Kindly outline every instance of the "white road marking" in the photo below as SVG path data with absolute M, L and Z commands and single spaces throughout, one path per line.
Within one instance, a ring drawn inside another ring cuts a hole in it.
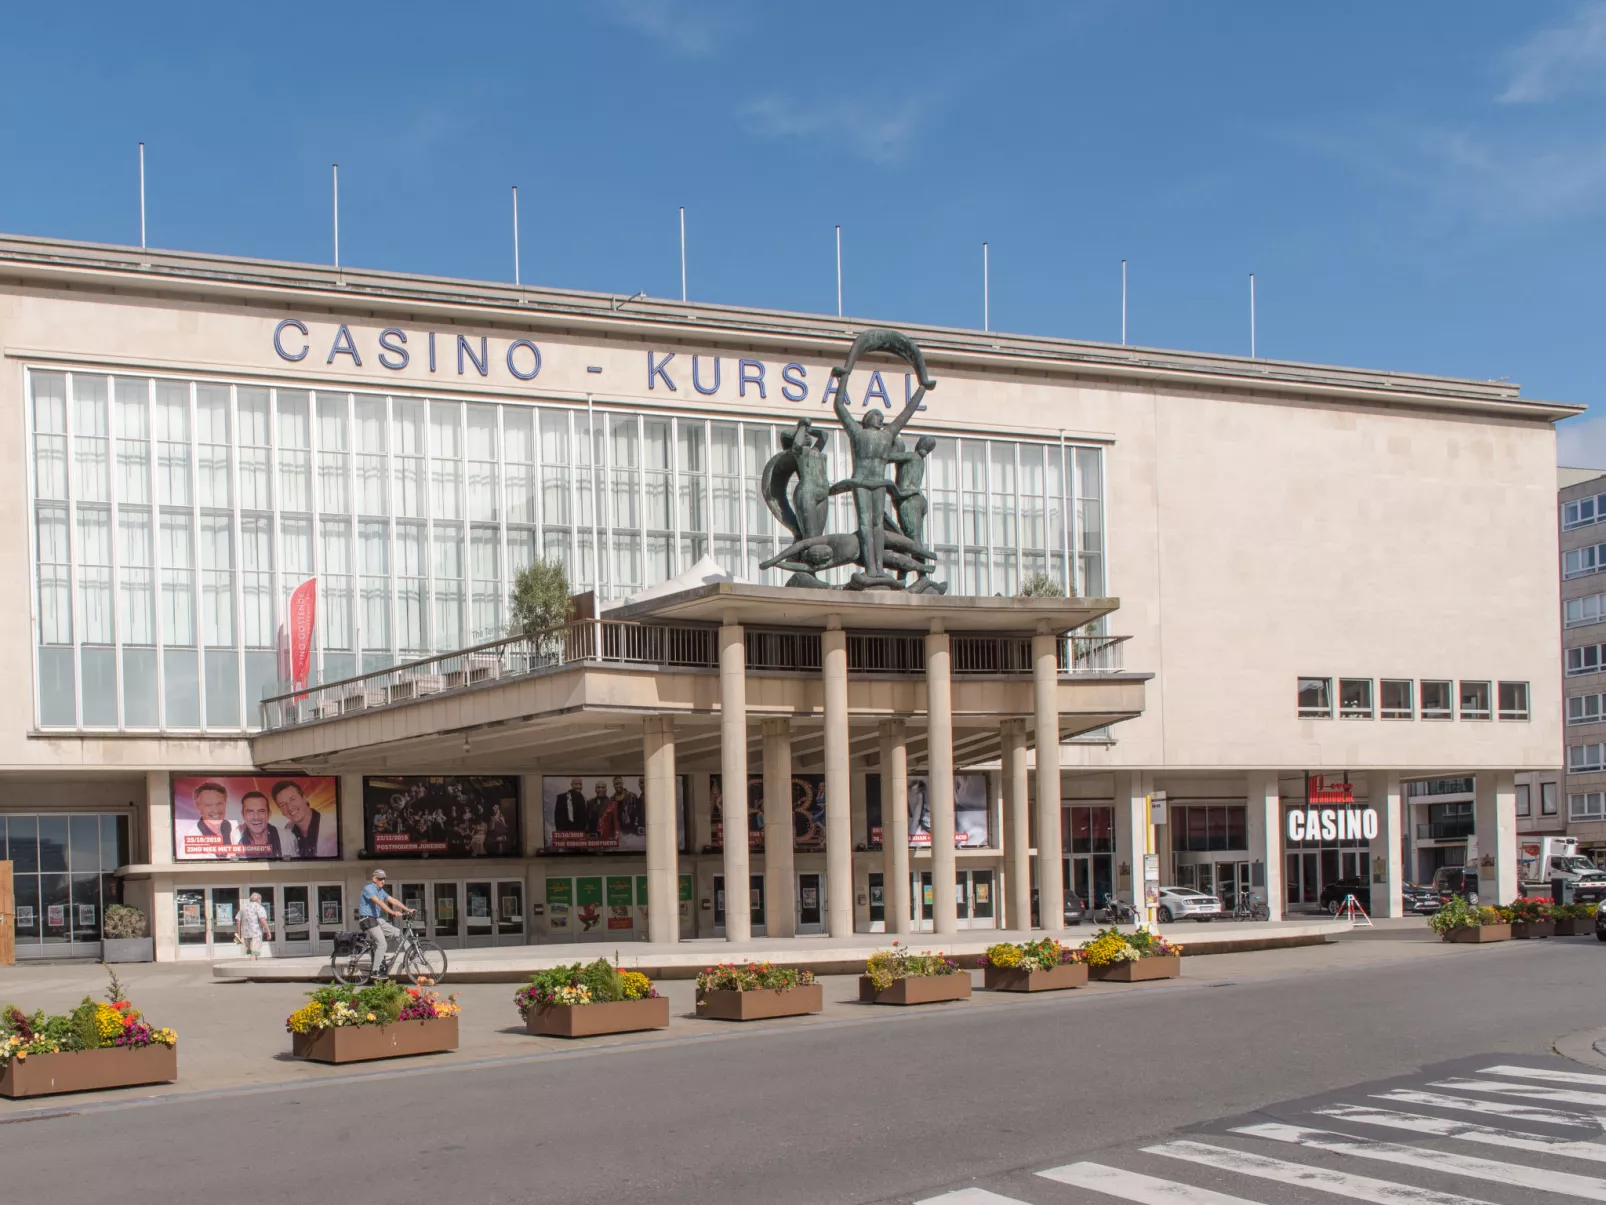
M 1234 1133 L 1292 1144 L 1312 1149 L 1416 1167 L 1424 1167 L 1482 1180 L 1597 1201 L 1606 1202 L 1606 1180 L 1598 1178 L 1457 1154 L 1432 1148 L 1374 1141 L 1336 1132 L 1276 1123 L 1266 1123 L 1233 1128 Z
M 1533 1079 L 1578 1085 L 1606 1086 L 1606 1074 L 1596 1074 L 1541 1068 L 1533 1068 L 1514 1065 L 1499 1065 L 1480 1069 L 1478 1074 L 1506 1076 L 1510 1078 Z
M 1257 1205 L 1248 1199 L 1091 1162 L 1080 1162 L 1036 1173 L 1041 1177 L 1144 1205 Z
M 919 1201 L 915 1205 L 1029 1205 L 1016 1198 L 1008 1197 L 975 1187 L 968 1187 Z
M 1433 1082 L 1429 1086 L 1457 1091 L 1472 1092 L 1511 1096 L 1554 1103 L 1582 1105 L 1606 1109 L 1606 1094 L 1572 1089 L 1556 1088 L 1489 1080 L 1452 1079 Z
M 1358 1123 L 1454 1138 L 1475 1143 L 1559 1155 L 1597 1162 L 1606 1162 L 1606 1144 L 1509 1130 L 1446 1118 L 1378 1109 L 1366 1106 L 1336 1105 L 1314 1110 L 1317 1115 L 1328 1116 Z
M 1145 1152 L 1196 1163 L 1226 1171 L 1260 1178 L 1379 1205 L 1489 1205 L 1481 1200 L 1328 1169 L 1279 1160 L 1244 1151 L 1191 1141 L 1176 1141 L 1144 1148 Z
M 1492 1115 L 1547 1124 L 1606 1130 L 1606 1115 L 1568 1112 L 1503 1101 L 1490 1101 L 1411 1090 L 1402 1089 L 1374 1095 L 1371 1099 L 1430 1106 L 1466 1112 Z

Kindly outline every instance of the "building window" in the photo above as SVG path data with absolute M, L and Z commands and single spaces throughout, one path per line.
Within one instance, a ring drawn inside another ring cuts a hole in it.
M 1416 825 L 1417 840 L 1449 840 L 1464 841 L 1475 832 L 1474 803 L 1470 801 L 1430 804 L 1427 809 L 1427 821 Z
M 1210 806 L 1194 804 L 1172 806 L 1168 820 L 1174 852 L 1200 852 L 1248 849 L 1247 810 L 1243 805 Z
M 1409 680 L 1390 680 L 1386 679 L 1379 682 L 1381 715 L 1385 719 L 1412 719 L 1414 715 L 1413 696 L 1413 682 Z
M 1516 793 L 1516 816 L 1522 818 L 1531 817 L 1530 786 L 1527 784 L 1517 784 L 1515 789 Z
M 1602 718 L 1602 704 L 1606 697 L 1600 694 L 1585 695 L 1569 697 L 1566 701 L 1567 714 L 1565 722 L 1569 725 L 1576 725 L 1600 722 Z
M 1475 787 L 1474 777 L 1451 778 L 1409 781 L 1405 785 L 1406 794 L 1409 799 L 1424 796 L 1432 796 L 1462 794 L 1473 794 Z
M 1601 665 L 1601 646 L 1597 644 L 1571 648 L 1565 650 L 1565 671 L 1568 676 L 1578 676 L 1599 672 Z
M 1606 606 L 1606 594 L 1598 593 L 1579 598 L 1568 600 L 1564 603 L 1564 626 L 1569 627 L 1583 626 L 1600 622 Z
M 1606 767 L 1606 746 L 1601 743 L 1589 743 L 1568 746 L 1568 771 L 1574 773 L 1598 771 Z
M 1606 793 L 1599 792 L 1569 794 L 1569 819 L 1573 821 L 1601 820 L 1606 818 Z
M 1600 496 L 1594 496 L 1563 504 L 1562 513 L 1562 522 L 1563 530 L 1571 530 L 1596 523 L 1598 514 L 1601 513 Z
M 1490 687 L 1488 682 L 1462 681 L 1460 685 L 1460 719 L 1485 720 L 1490 719 L 1490 710 L 1489 703 Z
M 1420 695 L 1421 715 L 1422 719 L 1453 719 L 1451 703 L 1451 683 L 1446 680 L 1423 680 L 1420 684 Z
M 1553 816 L 1557 814 L 1558 798 L 1558 782 L 1546 782 L 1541 784 L 1541 816 Z
M 1504 720 L 1529 720 L 1528 684 L 1524 682 L 1499 682 L 1498 687 L 1498 697 L 1499 719 Z
M 1341 679 L 1339 683 L 1339 698 L 1340 714 L 1341 718 L 1366 719 L 1373 719 L 1372 681 L 1368 679 Z
M 1298 683 L 1298 699 L 1299 717 L 1304 718 L 1332 718 L 1331 680 L 1324 678 L 1299 678 Z
M 1606 545 L 1593 545 L 1563 552 L 1563 577 L 1569 579 L 1590 575 L 1600 571 L 1601 567 L 1606 567 Z

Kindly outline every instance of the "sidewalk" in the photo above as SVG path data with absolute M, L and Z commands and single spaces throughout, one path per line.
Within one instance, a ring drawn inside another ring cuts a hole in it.
M 736 961 L 769 961 L 809 969 L 820 975 L 861 973 L 868 955 L 897 941 L 916 950 L 939 950 L 974 968 L 987 947 L 1005 941 L 1035 940 L 1045 935 L 1041 931 L 971 930 L 940 938 L 931 933 L 896 935 L 869 933 L 838 939 L 821 936 L 739 942 L 705 939 L 666 944 L 598 941 L 447 950 L 449 982 L 522 983 L 533 971 L 604 956 L 658 979 L 689 979 L 711 964 Z M 1222 954 L 1320 944 L 1352 929 L 1351 922 L 1325 918 L 1271 923 L 1217 921 L 1163 926 L 1161 936 L 1184 947 L 1185 955 Z M 328 977 L 329 957 L 256 960 L 234 959 L 212 964 L 212 973 L 219 979 L 264 982 L 311 981 Z M 1097 930 L 1088 924 L 1051 934 L 1068 945 L 1079 945 Z

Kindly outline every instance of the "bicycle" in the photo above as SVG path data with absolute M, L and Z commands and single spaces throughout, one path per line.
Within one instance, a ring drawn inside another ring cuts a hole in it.
M 1240 891 L 1236 905 L 1227 916 L 1236 921 L 1248 920 L 1255 921 L 1269 921 L 1270 917 L 1269 907 L 1261 898 L 1252 894 L 1248 889 Z
M 416 937 L 411 917 L 404 917 L 398 925 L 399 936 L 393 949 L 388 950 L 382 973 L 391 973 L 396 979 L 408 979 L 416 985 L 423 982 L 438 984 L 444 981 L 447 971 L 447 955 L 435 942 Z M 375 940 L 365 931 L 359 933 L 343 953 L 339 943 L 331 958 L 330 970 L 334 981 L 343 985 L 363 986 L 373 978 L 373 956 L 376 946 Z
M 1107 893 L 1102 907 L 1096 915 L 1095 920 L 1102 923 L 1119 924 L 1135 924 L 1137 920 L 1137 911 L 1134 905 L 1125 903 L 1117 899 L 1111 894 Z

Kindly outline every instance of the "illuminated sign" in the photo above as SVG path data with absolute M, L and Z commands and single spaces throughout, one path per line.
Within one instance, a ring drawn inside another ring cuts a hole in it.
M 1375 808 L 1322 808 L 1292 809 L 1286 815 L 1286 831 L 1289 842 L 1356 840 L 1371 840 L 1376 838 L 1379 830 L 1378 817 Z

